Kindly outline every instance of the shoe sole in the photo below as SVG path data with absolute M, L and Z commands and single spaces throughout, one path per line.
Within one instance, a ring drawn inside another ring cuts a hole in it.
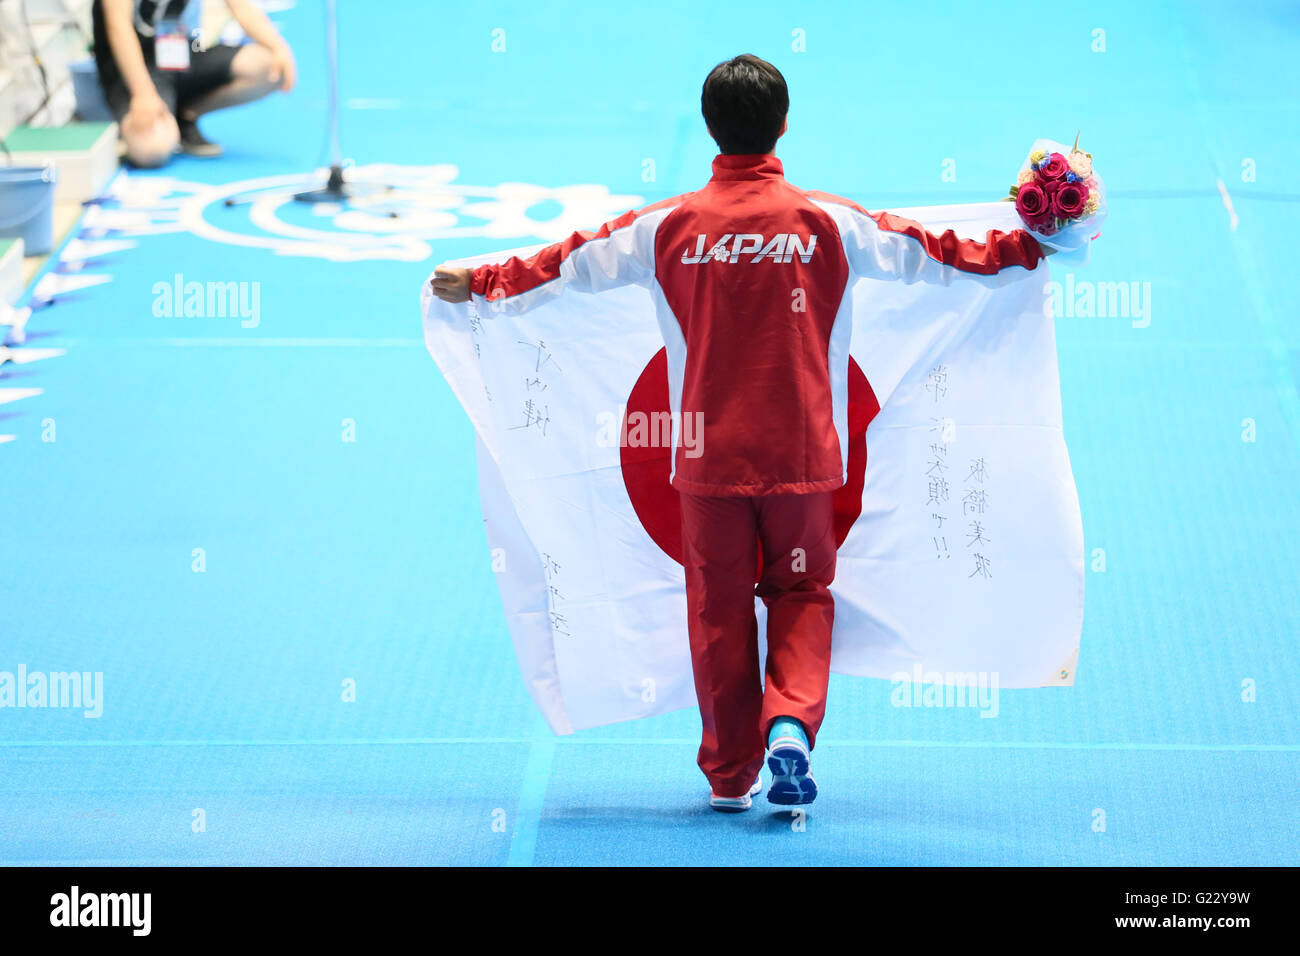
M 809 753 L 799 741 L 789 739 L 776 741 L 768 756 L 767 762 L 773 776 L 772 784 L 766 796 L 770 803 L 785 806 L 810 804 L 816 799 L 818 791 L 816 783 L 810 772 Z
M 187 155 L 198 158 L 217 158 L 223 155 L 224 149 L 219 146 L 187 146 L 181 143 L 178 147 L 178 152 Z

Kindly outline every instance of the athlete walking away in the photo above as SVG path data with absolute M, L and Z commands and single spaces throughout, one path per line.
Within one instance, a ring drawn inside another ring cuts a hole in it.
M 851 285 L 857 277 L 947 283 L 962 275 L 989 275 L 1010 267 L 1034 269 L 1045 253 L 1026 231 L 989 231 L 983 243 L 928 232 L 918 223 L 885 213 L 870 213 L 848 200 L 788 184 L 773 149 L 787 128 L 788 91 L 780 71 L 758 57 L 743 55 L 715 66 L 702 87 L 702 115 L 720 150 L 704 188 L 624 214 L 593 233 L 580 232 L 529 257 L 472 269 L 436 268 L 432 290 L 445 301 L 492 303 L 495 310 L 524 310 L 564 288 L 590 292 L 632 282 L 650 288 L 667 349 L 673 419 L 694 414 L 704 430 L 699 457 L 684 456 L 674 434 L 672 484 L 681 497 L 689 639 L 703 732 L 697 761 L 711 784 L 711 806 L 722 811 L 745 811 L 760 790 L 764 748 L 773 777 L 767 799 L 779 805 L 809 804 L 817 794 L 809 759 L 825 712 L 834 610 L 830 587 L 836 566 L 831 493 L 846 480 Z M 763 599 L 768 611 L 766 683 L 759 667 L 754 595 Z

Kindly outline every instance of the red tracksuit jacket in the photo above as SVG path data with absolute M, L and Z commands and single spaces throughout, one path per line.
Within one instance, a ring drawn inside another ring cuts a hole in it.
M 529 257 L 476 268 L 470 287 L 478 305 L 521 311 L 564 289 L 592 292 L 629 282 L 649 287 L 667 349 L 671 406 L 675 423 L 692 414 L 701 427 L 693 457 L 685 454 L 674 428 L 672 486 L 695 495 L 738 496 L 817 492 L 838 488 L 846 479 L 849 340 L 852 326 L 850 286 L 855 277 L 948 282 L 962 272 L 987 275 L 1012 266 L 1034 269 L 1043 252 L 1027 231 L 990 231 L 983 243 L 958 238 L 951 230 L 937 237 L 915 222 L 885 213 L 869 213 L 847 199 L 792 187 L 775 155 L 716 156 L 711 181 L 702 189 L 623 214 L 594 233 L 580 232 Z

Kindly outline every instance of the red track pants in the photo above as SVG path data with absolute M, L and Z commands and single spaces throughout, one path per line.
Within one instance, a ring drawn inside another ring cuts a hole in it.
M 825 713 L 834 608 L 829 586 L 834 576 L 836 555 L 831 492 L 753 497 L 707 497 L 681 493 L 689 639 L 703 731 L 698 763 L 718 796 L 746 794 L 762 766 L 770 722 L 783 715 L 800 720 L 812 745 Z M 759 668 L 754 594 L 762 598 L 768 610 L 766 689 Z M 761 548 L 763 572 L 755 590 Z

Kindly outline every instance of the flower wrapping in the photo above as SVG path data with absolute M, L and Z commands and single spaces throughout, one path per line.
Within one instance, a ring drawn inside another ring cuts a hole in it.
M 1040 243 L 1061 251 L 1072 252 L 1086 249 L 1090 241 L 1098 235 L 1107 212 L 1104 181 L 1094 168 L 1092 154 L 1073 147 L 1046 139 L 1035 141 L 1019 172 L 1016 185 L 1011 188 L 1011 195 L 1024 226 Z

